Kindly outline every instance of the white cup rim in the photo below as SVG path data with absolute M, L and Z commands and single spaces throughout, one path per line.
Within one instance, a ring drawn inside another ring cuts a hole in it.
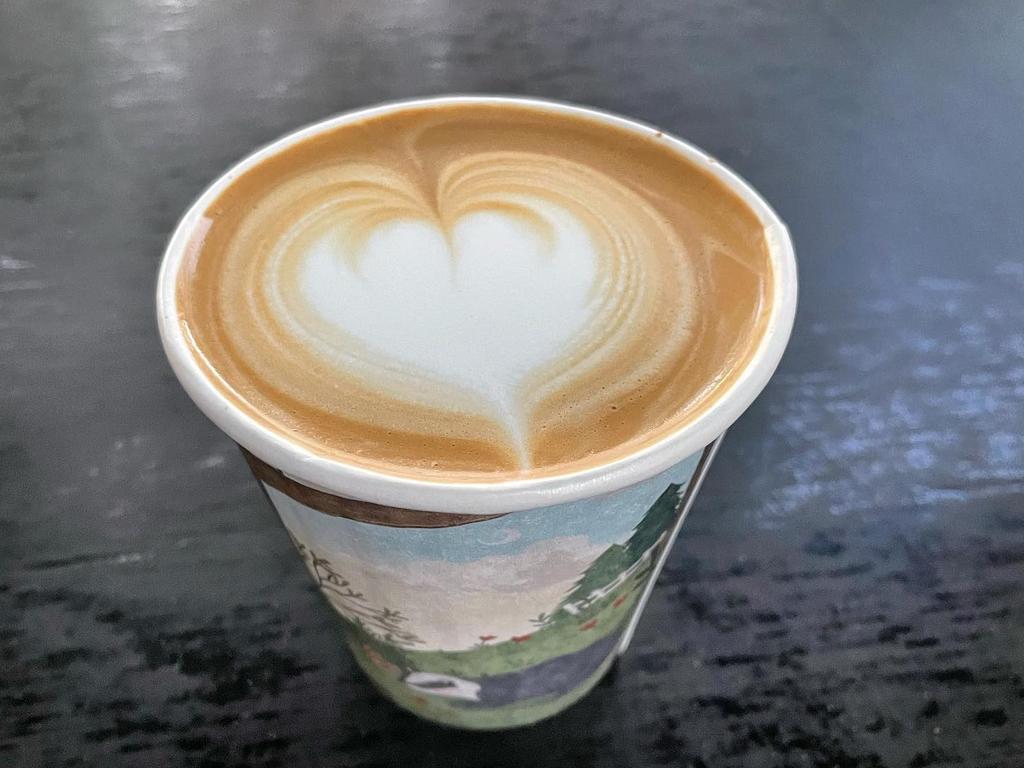
M 550 506 L 609 493 L 652 477 L 703 448 L 724 432 L 747 408 L 766 385 L 782 357 L 793 326 L 797 296 L 796 260 L 789 232 L 775 211 L 744 179 L 697 147 L 645 123 L 592 108 L 531 97 L 478 95 L 446 95 L 396 101 L 344 113 L 296 130 L 245 157 L 210 185 L 189 208 L 176 227 L 164 254 L 157 282 L 156 301 L 159 330 L 168 361 L 188 394 L 204 414 L 241 446 L 296 481 L 313 488 L 349 498 L 413 510 L 489 515 Z M 375 115 L 424 106 L 480 103 L 520 105 L 589 118 L 645 136 L 658 135 L 669 147 L 699 164 L 739 196 L 763 223 L 773 274 L 771 307 L 764 334 L 743 370 L 702 414 L 657 441 L 612 461 L 565 474 L 490 482 L 433 481 L 395 475 L 319 455 L 267 427 L 235 406 L 205 375 L 187 343 L 179 318 L 176 293 L 177 275 L 196 225 L 209 205 L 233 179 L 261 161 L 312 135 Z

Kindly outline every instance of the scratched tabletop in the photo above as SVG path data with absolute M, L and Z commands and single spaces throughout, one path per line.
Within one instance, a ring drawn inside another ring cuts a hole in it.
M 257 2 L 3 0 L 0 4 L 0 765 L 7 766 L 784 766 L 1022 766 L 1024 758 L 1024 5 L 1018 2 L 664 0 Z M 511 733 L 462 733 L 420 722 L 378 696 L 343 647 L 340 624 L 317 591 L 234 446 L 193 408 L 163 359 L 154 322 L 154 278 L 165 240 L 185 207 L 220 171 L 258 145 L 310 121 L 377 101 L 441 92 L 517 92 L 579 102 L 641 118 L 699 144 L 746 177 L 771 201 L 792 230 L 801 268 L 801 301 L 792 343 L 772 384 L 730 432 L 665 569 L 628 655 L 592 695 L 555 719 Z

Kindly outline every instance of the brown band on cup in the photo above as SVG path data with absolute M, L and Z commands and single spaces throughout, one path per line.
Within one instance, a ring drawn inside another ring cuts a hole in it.
M 505 514 L 476 515 L 422 511 L 387 506 L 341 497 L 308 487 L 288 477 L 278 470 L 239 446 L 244 458 L 257 479 L 304 505 L 325 514 L 376 525 L 404 528 L 438 528 L 455 527 L 501 517 Z

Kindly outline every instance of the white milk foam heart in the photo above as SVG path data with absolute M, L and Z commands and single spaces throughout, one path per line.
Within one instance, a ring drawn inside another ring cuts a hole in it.
M 486 210 L 463 215 L 452 226 L 450 238 L 431 222 L 405 219 L 385 222 L 370 233 L 357 253 L 343 253 L 345 238 L 326 236 L 313 243 L 300 268 L 300 286 L 304 299 L 326 321 L 382 357 L 444 381 L 449 387 L 472 391 L 491 407 L 490 416 L 504 423 L 522 452 L 526 442 L 526 418 L 519 386 L 527 376 L 571 346 L 572 338 L 585 329 L 594 312 L 593 289 L 597 274 L 595 247 L 585 227 L 569 212 L 542 200 L 522 201 L 550 224 L 550 238 L 512 215 Z

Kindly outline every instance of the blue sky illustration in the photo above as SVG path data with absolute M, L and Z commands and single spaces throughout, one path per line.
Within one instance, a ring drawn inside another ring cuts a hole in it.
M 606 496 L 510 514 L 500 518 L 457 527 L 434 529 L 393 528 L 367 524 L 304 510 L 303 523 L 311 537 L 328 551 L 341 551 L 363 559 L 443 560 L 449 562 L 467 562 L 490 556 L 515 554 L 538 542 L 565 536 L 585 536 L 598 546 L 624 540 L 653 503 L 671 483 L 685 484 L 690 480 L 700 456 L 696 454 L 651 479 Z

